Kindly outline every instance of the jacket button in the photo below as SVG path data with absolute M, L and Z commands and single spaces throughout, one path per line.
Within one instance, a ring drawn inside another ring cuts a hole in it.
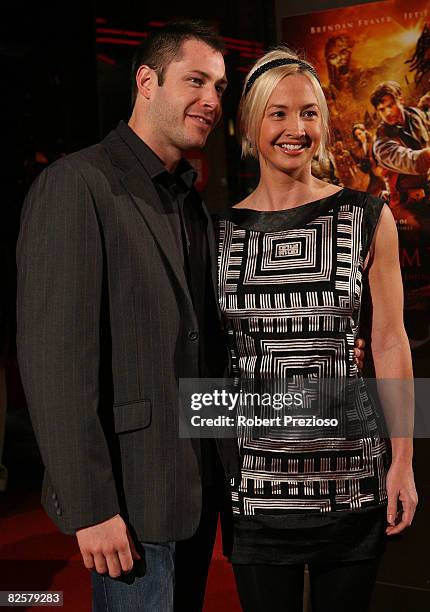
M 59 508 L 59 504 L 58 500 L 54 500 L 54 506 L 57 508 Z
M 194 330 L 190 330 L 188 333 L 188 338 L 192 341 L 194 341 L 198 339 L 199 335 L 198 331 Z
M 57 495 L 54 491 L 52 494 L 52 498 L 54 501 L 57 500 Z
M 60 508 L 57 508 L 56 511 L 57 516 L 61 516 L 62 512 Z

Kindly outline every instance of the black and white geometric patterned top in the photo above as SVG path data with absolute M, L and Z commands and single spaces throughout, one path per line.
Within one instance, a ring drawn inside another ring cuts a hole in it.
M 217 219 L 219 286 L 219 302 L 228 336 L 234 374 L 243 379 L 281 379 L 285 377 L 355 379 L 361 377 L 352 357 L 359 324 L 363 268 L 383 204 L 382 200 L 365 193 L 344 188 L 330 197 L 282 211 L 265 212 L 248 209 L 232 209 Z M 387 469 L 386 444 L 381 437 L 369 433 L 360 437 L 303 436 L 296 439 L 287 439 L 271 430 L 269 435 L 257 438 L 245 429 L 238 434 L 242 463 L 241 477 L 232 481 L 233 512 L 244 517 L 257 515 L 326 514 L 340 511 L 359 510 L 380 506 L 386 502 L 385 478 Z M 364 408 L 357 418 L 369 421 L 363 430 L 371 432 L 372 426 Z

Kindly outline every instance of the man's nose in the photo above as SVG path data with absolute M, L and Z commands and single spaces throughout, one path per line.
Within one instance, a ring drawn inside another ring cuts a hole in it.
M 210 108 L 213 110 L 219 109 L 221 105 L 220 98 L 217 91 L 214 87 L 209 87 L 205 90 L 202 102 L 205 106 Z

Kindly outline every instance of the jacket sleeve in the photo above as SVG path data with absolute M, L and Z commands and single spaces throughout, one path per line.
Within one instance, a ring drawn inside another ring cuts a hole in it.
M 387 169 L 400 174 L 419 175 L 426 173 L 419 161 L 421 150 L 413 150 L 401 144 L 395 140 L 387 137 L 377 137 L 373 146 L 373 152 L 378 164 Z
M 57 525 L 67 533 L 73 533 L 78 528 L 99 522 L 119 512 L 119 506 L 107 442 L 99 418 L 99 324 L 101 304 L 103 266 L 102 242 L 92 195 L 85 180 L 68 160 L 60 160 L 43 172 L 33 185 L 24 203 L 17 249 L 17 343 L 20 372 L 32 422 L 49 481 L 60 509 Z

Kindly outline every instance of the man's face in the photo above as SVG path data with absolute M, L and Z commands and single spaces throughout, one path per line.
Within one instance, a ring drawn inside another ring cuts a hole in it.
M 346 43 L 342 41 L 337 41 L 327 55 L 327 59 L 328 63 L 332 65 L 336 70 L 339 74 L 344 74 L 348 73 L 351 54 L 350 50 Z
M 397 125 L 402 125 L 404 121 L 403 105 L 400 99 L 396 98 L 390 94 L 385 95 L 377 106 L 376 109 L 379 114 L 382 121 L 392 126 Z
M 162 155 L 164 151 L 181 156 L 186 150 L 203 148 L 209 135 L 221 117 L 221 98 L 227 84 L 224 61 L 221 53 L 213 49 L 206 44 L 196 39 L 184 41 L 177 59 L 172 61 L 166 68 L 164 74 L 164 83 L 160 86 L 156 85 L 151 99 L 150 116 L 152 123 L 157 152 Z

